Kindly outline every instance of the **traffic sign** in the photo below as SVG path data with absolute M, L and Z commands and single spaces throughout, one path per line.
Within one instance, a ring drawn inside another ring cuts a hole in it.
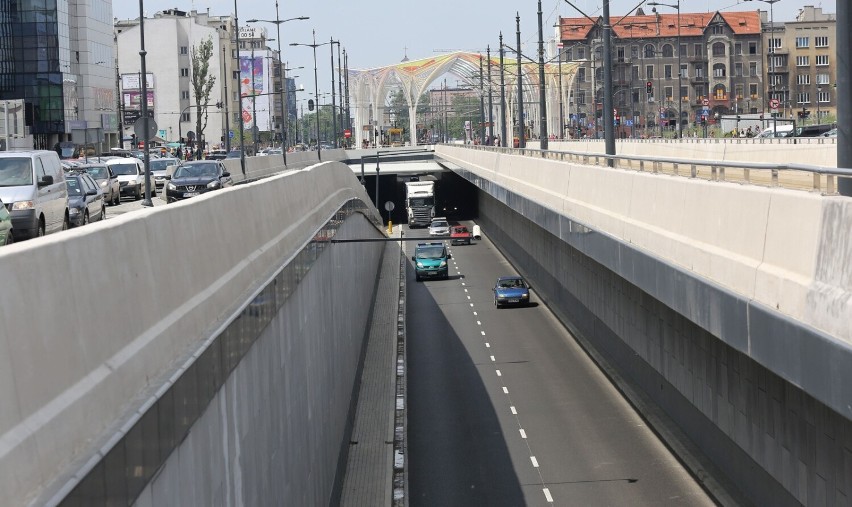
M 351 138 L 351 131 L 349 129 L 345 129 L 347 130 L 344 130 L 344 137 L 347 138 Z
M 235 135 L 233 130 L 229 130 L 228 133 L 228 137 L 231 139 L 233 139 Z
M 147 120 L 147 134 L 145 131 L 145 118 L 140 117 L 135 121 L 134 126 L 134 132 L 139 139 L 148 140 L 154 137 L 158 129 L 157 123 L 153 119 L 149 118 Z
M 710 105 L 709 99 L 704 98 L 702 102 L 703 106 L 709 106 L 709 103 Z
M 770 100 L 769 104 L 771 109 L 778 109 L 780 105 L 780 101 L 778 99 L 774 99 L 774 98 Z
M 395 203 L 391 201 L 387 201 L 384 203 L 384 207 L 386 211 L 390 212 L 394 210 L 395 208 Z

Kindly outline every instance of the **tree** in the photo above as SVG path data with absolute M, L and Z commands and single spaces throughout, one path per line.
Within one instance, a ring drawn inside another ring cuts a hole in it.
M 208 36 L 199 46 L 192 46 L 191 51 L 192 72 L 191 79 L 195 100 L 196 118 L 197 151 L 199 159 L 203 148 L 203 133 L 208 121 L 208 104 L 211 90 L 215 82 L 215 75 L 209 73 L 210 62 L 213 52 L 213 45 L 212 36 Z

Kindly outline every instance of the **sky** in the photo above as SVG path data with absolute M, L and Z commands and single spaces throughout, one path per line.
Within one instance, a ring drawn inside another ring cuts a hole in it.
M 305 67 L 289 74 L 296 77 L 296 84 L 313 90 L 313 53 L 311 48 L 288 46 L 291 42 L 308 43 L 312 41 L 312 30 L 316 30 L 317 43 L 338 39 L 349 54 L 349 69 L 366 69 L 400 62 L 406 55 L 413 60 L 457 50 L 484 52 L 489 44 L 493 52 L 498 46 L 498 35 L 502 31 L 505 43 L 514 46 L 516 38 L 516 13 L 521 15 L 521 37 L 524 54 L 534 55 L 537 38 L 537 0 L 432 0 L 417 2 L 410 0 L 362 0 L 358 1 L 318 0 L 296 2 L 281 0 L 279 4 L 279 20 L 309 15 L 309 20 L 281 23 L 282 53 L 290 68 Z M 247 19 L 276 19 L 275 0 L 144 0 L 145 17 L 152 17 L 155 12 L 173 8 L 202 11 L 209 9 L 210 15 L 228 15 L 234 13 L 235 1 L 240 24 Z M 769 9 L 769 5 L 759 0 L 680 0 L 681 12 L 701 12 Z M 836 0 L 778 0 L 772 8 L 775 22 L 792 21 L 804 5 L 821 6 L 826 13 L 836 13 Z M 542 0 L 543 22 L 545 39 L 553 36 L 558 17 L 575 17 L 580 15 L 564 0 Z M 319 90 L 321 94 L 331 88 L 331 56 L 327 45 L 317 49 Z M 139 5 L 135 2 L 113 1 L 113 16 L 119 19 L 130 19 L 139 17 Z M 639 4 L 641 0 L 610 0 L 610 15 L 617 19 Z M 602 13 L 603 0 L 570 0 L 576 7 L 593 17 Z M 260 24 L 267 27 L 270 37 L 275 37 L 275 24 Z M 661 11 L 677 12 L 666 7 L 657 7 Z M 676 0 L 662 0 L 662 3 L 676 4 Z M 277 41 L 269 44 L 276 49 Z

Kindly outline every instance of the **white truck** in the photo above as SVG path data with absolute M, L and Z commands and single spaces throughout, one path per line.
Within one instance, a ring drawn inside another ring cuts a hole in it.
M 408 222 L 410 228 L 419 227 L 428 227 L 435 215 L 435 195 L 434 191 L 435 185 L 435 181 L 412 181 L 405 182 L 406 190 L 406 203 Z

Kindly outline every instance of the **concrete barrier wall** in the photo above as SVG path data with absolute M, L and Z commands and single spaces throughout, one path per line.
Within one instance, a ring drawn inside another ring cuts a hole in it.
M 852 345 L 852 281 L 821 266 L 822 277 L 817 277 L 818 258 L 834 259 L 827 264 L 839 270 L 843 259 L 852 258 L 852 236 L 841 218 L 849 215 L 849 198 L 829 197 L 805 192 L 665 176 L 512 155 L 502 155 L 489 151 L 440 146 L 437 152 L 441 157 L 470 169 L 477 174 L 599 231 L 642 249 L 730 289 L 746 298 L 756 300 L 793 318 L 827 332 Z
M 330 505 L 341 449 L 349 446 L 345 438 L 348 413 L 376 286 L 376 279 L 384 243 L 336 243 L 323 251 L 215 395 L 183 441 L 178 446 L 135 502 L 138 507 L 173 505 Z M 382 234 L 361 215 L 354 215 L 337 230 L 335 239 L 376 238 Z M 279 289 L 273 281 L 271 291 Z
M 837 167 L 837 148 L 836 139 L 826 138 L 803 138 L 796 141 L 785 139 L 686 139 L 682 141 L 668 140 L 616 140 L 616 154 L 623 155 L 648 156 L 717 161 L 814 165 L 830 167 Z M 559 150 L 602 154 L 606 151 L 603 140 L 588 139 L 576 141 L 550 141 L 547 146 L 551 150 Z M 526 147 L 538 149 L 538 141 L 529 141 Z
M 6 247 L 0 250 L 0 276 L 4 289 L 0 298 L 0 455 L 0 490 L 12 505 L 23 505 L 42 493 L 46 485 L 73 466 L 75 461 L 103 443 L 103 439 L 120 429 L 122 418 L 134 412 L 137 405 L 153 393 L 177 366 L 173 363 L 217 328 L 257 288 L 257 284 L 304 244 L 342 204 L 353 198 L 370 201 L 348 166 L 332 162 L 246 185 L 242 185 L 172 205 L 137 211 L 72 231 Z
M 224 163 L 235 182 L 249 181 L 274 175 L 287 170 L 301 169 L 320 162 L 317 151 L 301 151 L 287 154 L 287 164 L 283 164 L 283 157 L 279 155 L 246 157 L 246 175 L 242 174 L 240 159 L 225 159 Z M 322 150 L 322 161 L 342 161 L 347 158 L 345 150 L 341 149 Z

